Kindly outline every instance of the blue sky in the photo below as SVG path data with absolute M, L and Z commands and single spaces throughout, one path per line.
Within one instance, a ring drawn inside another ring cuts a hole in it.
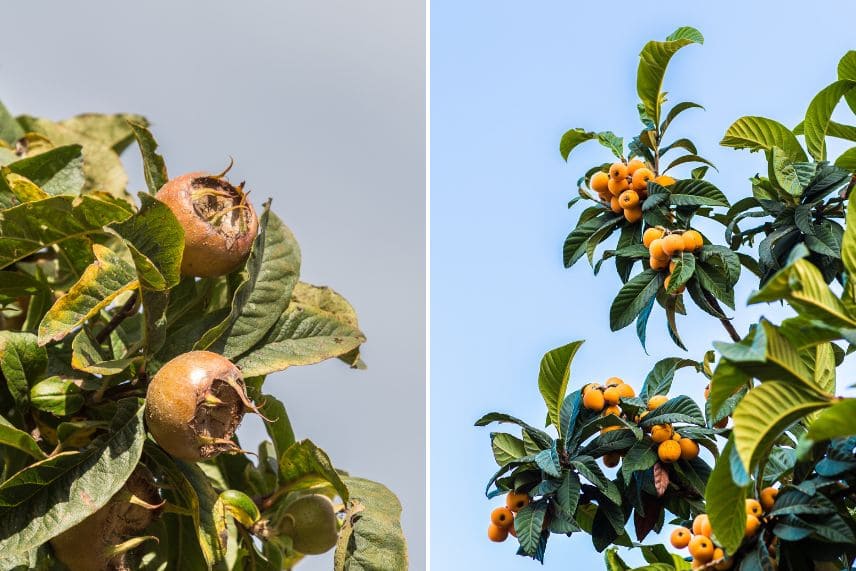
M 608 307 L 620 284 L 610 262 L 596 278 L 584 261 L 568 271 L 561 266 L 561 244 L 579 214 L 564 207 L 575 192 L 574 182 L 588 165 L 609 160 L 608 151 L 593 142 L 577 150 L 566 165 L 558 154 L 559 136 L 570 127 L 613 131 L 628 138 L 639 131 L 635 78 L 639 50 L 648 39 L 662 39 L 676 27 L 692 24 L 705 34 L 705 45 L 685 48 L 674 59 L 665 83 L 673 102 L 688 100 L 705 105 L 706 111 L 687 111 L 671 129 L 671 137 L 691 136 L 703 154 L 720 168 L 710 179 L 733 200 L 750 193 L 748 178 L 763 167 L 763 157 L 717 146 L 730 123 L 742 115 L 765 115 L 792 126 L 800 121 L 813 94 L 835 79 L 837 60 L 852 46 L 851 3 L 822 2 L 807 12 L 804 2 L 719 2 L 699 11 L 696 3 L 669 1 L 650 4 L 433 0 L 431 22 L 431 543 L 433 569 L 537 569 L 539 564 L 516 556 L 513 543 L 489 544 L 485 534 L 490 510 L 499 502 L 484 499 L 484 483 L 496 468 L 490 452 L 489 429 L 472 427 L 473 421 L 488 411 L 505 411 L 537 424 L 546 414 L 537 387 L 538 360 L 545 351 L 576 339 L 587 339 L 572 368 L 572 387 L 617 375 L 638 387 L 651 367 L 660 358 L 684 354 L 667 339 L 664 314 L 655 311 L 649 323 L 649 354 L 643 352 L 632 327 L 613 334 L 608 327 Z M 597 569 L 603 567 L 587 536 L 551 537 L 545 569 Z M 712 341 L 727 338 L 719 323 L 690 305 L 689 314 L 678 322 L 691 358 L 700 358 Z M 734 323 L 741 333 L 761 314 L 777 319 L 781 314 L 776 308 L 754 307 L 740 312 Z M 674 389 L 700 398 L 704 379 L 686 371 L 678 375 Z M 735 290 L 739 311 L 756 282 L 745 274 Z M 700 225 L 703 232 L 722 243 L 722 227 Z

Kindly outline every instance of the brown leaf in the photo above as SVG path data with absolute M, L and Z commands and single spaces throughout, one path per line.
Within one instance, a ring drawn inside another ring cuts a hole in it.
M 654 481 L 654 485 L 658 495 L 658 497 L 662 497 L 665 493 L 669 485 L 670 481 L 668 472 L 664 466 L 658 461 L 653 467 Z

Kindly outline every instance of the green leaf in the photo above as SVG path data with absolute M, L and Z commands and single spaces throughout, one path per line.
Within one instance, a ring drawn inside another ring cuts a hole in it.
M 560 143 L 560 152 L 564 160 L 567 161 L 568 157 L 572 150 L 582 143 L 593 139 L 597 137 L 596 133 L 586 131 L 580 128 L 576 128 L 568 131 L 562 136 Z
M 194 524 L 198 526 L 196 532 L 201 551 L 210 568 L 219 569 L 224 568 L 226 557 L 226 509 L 224 504 L 219 501 L 219 496 L 204 473 L 196 464 L 175 460 L 175 465 L 184 476 L 192 489 L 199 503 L 198 520 L 194 519 Z
M 670 390 L 675 373 L 680 369 L 686 367 L 698 367 L 698 362 L 689 359 L 672 357 L 659 360 L 647 375 L 640 392 L 640 397 L 644 399 L 654 395 L 667 395 Z
M 625 158 L 623 152 L 624 148 L 623 139 L 610 131 L 606 131 L 602 132 L 598 132 L 596 136 L 599 143 L 610 150 L 617 159 L 622 160 Z
M 499 466 L 503 466 L 526 455 L 524 441 L 510 434 L 504 433 L 491 433 L 491 442 L 494 458 Z
M 343 355 L 357 348 L 366 339 L 361 331 L 340 321 L 321 311 L 298 303 L 292 303 L 273 326 L 253 348 L 238 358 L 236 363 L 247 377 L 264 375 L 296 365 L 307 365 Z
M 178 506 L 185 509 L 190 515 L 180 517 L 183 523 L 182 527 L 190 528 L 192 535 L 192 545 L 188 548 L 201 559 L 205 560 L 206 568 L 210 568 L 210 563 L 213 559 L 213 555 L 210 549 L 203 551 L 203 547 L 208 545 L 204 535 L 205 531 L 202 527 L 200 512 L 200 501 L 196 491 L 185 474 L 185 470 L 179 468 L 176 461 L 151 441 L 147 441 L 144 446 L 144 455 L 158 466 L 169 484 L 169 488 L 164 491 L 166 499 Z M 184 465 L 188 471 L 193 470 Z
M 291 297 L 292 303 L 300 304 L 304 306 L 311 307 L 318 311 L 352 327 L 359 328 L 357 314 L 352 305 L 340 294 L 327 286 L 318 286 L 299 281 L 293 289 Z M 360 357 L 359 348 L 337 357 L 353 368 L 362 369 L 367 368 Z
M 134 121 L 130 120 L 127 123 L 131 129 L 141 151 L 143 163 L 144 176 L 150 193 L 154 195 L 169 179 L 167 171 L 163 157 L 156 152 L 158 145 L 151 133 L 144 125 Z
M 8 171 L 27 178 L 49 195 L 79 195 L 85 183 L 83 171 L 83 161 L 80 145 L 68 145 L 49 150 L 43 153 L 22 159 L 12 163 L 7 166 Z
M 5 380 L 5 385 L 16 403 L 16 409 L 22 414 L 26 411 L 29 405 L 29 388 L 44 373 L 48 363 L 48 358 L 46 350 L 38 345 L 36 336 L 30 333 L 7 331 L 0 331 L 0 370 Z
M 704 416 L 696 403 L 689 397 L 685 395 L 680 395 L 669 400 L 666 403 L 648 413 L 638 424 L 644 428 L 658 424 L 683 422 L 701 425 L 705 424 Z
M 25 203 L 2 211 L 0 215 L 0 269 L 35 253 L 50 245 L 72 238 L 102 232 L 105 225 L 128 218 L 133 213 L 128 204 L 104 194 L 88 194 L 79 197 L 57 196 Z
M 802 162 L 807 161 L 807 157 L 793 132 L 779 122 L 767 118 L 755 116 L 744 116 L 736 121 L 729 127 L 720 143 L 721 145 L 738 149 L 747 148 L 753 152 L 758 150 L 771 151 L 775 147 L 782 149 L 793 162 Z
M 64 295 L 57 300 L 45 316 L 39 327 L 38 339 L 41 346 L 51 342 L 60 340 L 105 308 L 122 293 L 137 288 L 139 284 L 134 267 L 125 259 L 106 247 L 96 244 L 92 247 L 96 260 L 86 270 L 78 282 Z
M 843 153 L 833 162 L 836 167 L 842 168 L 850 172 L 856 172 L 856 147 L 852 147 Z
M 577 351 L 584 341 L 576 341 L 545 353 L 541 361 L 538 381 L 539 389 L 546 404 L 549 417 L 558 430 L 560 428 L 559 412 L 565 397 L 569 379 L 571 363 Z
M 634 472 L 644 471 L 649 469 L 657 463 L 658 457 L 655 448 L 651 441 L 645 440 L 641 440 L 631 447 L 623 459 L 620 471 L 625 482 L 629 482 Z
M 722 192 L 712 184 L 704 180 L 698 179 L 682 179 L 667 188 L 669 195 L 669 200 L 672 205 L 679 206 L 720 206 L 725 207 L 729 206 L 728 200 Z
M 852 280 L 856 275 L 856 193 L 851 192 L 848 198 L 845 231 L 842 239 L 841 252 L 841 258 L 847 272 Z
M 348 489 L 333 466 L 328 456 L 312 442 L 308 440 L 302 440 L 291 445 L 282 455 L 279 459 L 280 472 L 284 490 L 291 491 L 307 489 L 318 484 L 330 483 L 344 501 L 348 500 L 349 494 Z
M 56 376 L 52 376 L 40 381 L 30 388 L 30 402 L 33 408 L 58 416 L 68 416 L 77 412 L 81 409 L 84 403 L 84 398 L 79 387 L 71 379 L 67 379 Z
M 637 91 L 645 112 L 656 125 L 660 122 L 660 114 L 663 97 L 662 92 L 662 85 L 668 63 L 675 53 L 683 47 L 693 43 L 703 43 L 703 38 L 697 30 L 689 27 L 681 27 L 672 35 L 673 39 L 663 42 L 651 41 L 646 44 L 640 54 L 640 60 L 637 73 Z
M 686 110 L 694 108 L 704 109 L 704 107 L 694 102 L 682 102 L 674 105 L 667 114 L 660 127 L 660 135 L 662 136 L 666 131 L 673 120 L 681 113 Z M 675 146 L 677 142 L 671 145 Z M 661 154 L 664 152 L 661 149 Z M 695 154 L 695 151 L 690 151 Z
M 666 168 L 660 171 L 664 173 L 679 165 L 689 163 L 701 163 L 718 170 L 714 164 L 708 160 L 696 154 L 688 154 L 677 158 L 670 162 Z M 692 180 L 699 180 L 697 179 L 689 179 Z
M 334 571 L 372 571 L 384 569 L 407 569 L 409 565 L 406 541 L 400 524 L 401 504 L 393 493 L 386 487 L 381 484 L 360 478 L 346 478 L 345 482 L 351 494 L 334 556 Z
M 714 423 L 722 418 L 721 409 L 734 394 L 740 389 L 749 385 L 751 377 L 736 365 L 727 359 L 721 359 L 715 368 L 710 383 L 710 392 L 708 403 L 711 413 L 711 419 Z
M 112 348 L 99 345 L 89 330 L 84 326 L 75 336 L 72 342 L 71 366 L 75 369 L 98 375 L 113 375 L 121 373 L 131 365 L 133 358 L 115 358 Z
M 811 360 L 809 367 L 813 372 L 814 383 L 823 393 L 830 394 L 834 394 L 836 386 L 836 367 L 834 350 L 832 343 L 821 343 L 808 350 Z
M 160 201 L 144 193 L 140 193 L 141 208 L 138 213 L 126 220 L 109 226 L 126 241 L 130 250 L 141 285 L 151 290 L 162 290 L 169 289 L 177 285 L 180 279 L 180 269 L 184 247 L 184 230 L 170 208 Z
M 572 470 L 566 470 L 561 484 L 555 495 L 556 504 L 562 515 L 566 516 L 567 519 L 573 519 L 575 513 L 579 502 L 580 496 L 581 483 L 578 475 Z
M 677 294 L 679 289 L 687 283 L 692 277 L 695 271 L 695 256 L 691 253 L 682 253 L 678 256 L 674 257 L 675 261 L 675 266 L 671 274 L 669 286 L 666 292 L 670 294 Z
M 37 460 L 43 460 L 47 455 L 40 449 L 35 439 L 28 433 L 16 428 L 6 419 L 0 416 L 0 446 L 10 447 L 18 450 Z
M 566 268 L 570 268 L 586 251 L 589 239 L 599 230 L 605 226 L 615 226 L 623 220 L 623 217 L 617 217 L 612 212 L 601 214 L 593 218 L 583 221 L 582 214 L 580 221 L 567 237 L 563 245 L 563 260 Z
M 285 453 L 296 441 L 295 435 L 284 405 L 280 400 L 270 395 L 264 394 L 260 400 L 263 404 L 260 411 L 270 420 L 264 423 L 265 428 L 273 443 L 277 458 L 282 457 Z
M 25 132 L 5 106 L 0 101 L 0 139 L 10 145 L 13 145 L 16 141 L 24 136 Z
M 300 272 L 300 250 L 292 233 L 275 214 L 269 212 L 269 201 L 265 206 L 260 221 L 260 231 L 254 242 L 250 253 L 240 273 L 240 284 L 235 287 L 228 316 L 216 326 L 208 331 L 196 344 L 196 349 L 208 349 L 222 354 L 228 358 L 235 358 L 250 349 L 268 333 L 289 305 Z
M 835 82 L 820 91 L 812 100 L 807 109 L 804 123 L 805 141 L 810 154 L 818 161 L 826 160 L 826 138 L 832 113 L 842 97 L 853 90 L 856 85 L 856 81 L 844 79 Z
M 515 518 L 514 523 L 517 538 L 520 544 L 520 549 L 527 555 L 534 555 L 539 545 L 541 536 L 543 523 L 546 516 L 547 508 L 546 502 L 542 501 L 535 501 L 520 509 Z
M 61 453 L 27 467 L 0 485 L 0 553 L 21 553 L 39 545 L 80 522 L 103 506 L 123 485 L 138 463 L 145 439 L 143 419 L 144 403 L 137 399 L 124 399 L 118 403 L 117 411 L 111 423 L 109 432 L 93 441 L 92 445 L 78 452 Z
M 815 441 L 820 441 L 846 437 L 856 435 L 856 399 L 846 398 L 837 402 L 819 414 L 810 425 L 805 438 Z
M 830 324 L 851 328 L 856 327 L 856 323 L 837 296 L 830 290 L 818 268 L 806 259 L 798 259 L 775 274 L 760 291 L 755 292 L 749 299 L 749 304 L 785 300 L 791 304 L 799 313 Z M 845 233 L 845 249 L 847 238 Z
M 613 301 L 610 310 L 610 326 L 612 331 L 616 331 L 632 323 L 656 294 L 659 288 L 662 277 L 659 272 L 648 269 L 635 276 L 624 285 Z
M 756 387 L 747 393 L 734 411 L 734 427 L 733 432 L 735 447 L 745 469 L 750 472 L 757 464 L 760 457 L 788 426 L 810 413 L 830 406 L 830 398 L 822 396 L 802 385 L 779 381 L 768 381 Z
M 517 418 L 503 413 L 488 413 L 475 422 L 475 426 L 482 427 L 494 422 L 507 423 L 511 423 L 521 427 L 524 431 L 537 445 L 539 450 L 548 448 L 552 446 L 552 440 L 549 435 L 545 432 L 536 428 Z M 580 394 L 576 390 L 569 398 L 573 395 Z
M 733 442 L 729 438 L 709 478 L 705 492 L 705 501 L 713 532 L 721 546 L 729 553 L 734 553 L 741 544 L 744 538 L 746 522 L 745 504 L 746 488 L 735 483 L 732 478 L 730 460 L 733 453 Z

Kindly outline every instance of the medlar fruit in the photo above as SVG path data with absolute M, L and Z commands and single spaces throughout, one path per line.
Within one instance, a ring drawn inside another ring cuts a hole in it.
M 243 189 L 243 183 L 234 187 L 224 178 L 225 172 L 219 175 L 210 175 L 200 172 L 194 172 L 171 179 L 158 190 L 156 198 L 165 203 L 172 211 L 185 231 L 185 243 L 180 273 L 187 276 L 212 277 L 225 275 L 238 268 L 248 255 L 258 231 L 258 218 Z
M 189 461 L 197 461 L 213 457 L 224 451 L 237 451 L 239 447 L 231 440 L 247 409 L 259 412 L 247 397 L 241 372 L 233 363 L 221 355 L 206 351 L 192 351 L 178 356 L 166 363 L 154 376 L 148 384 L 145 415 L 148 429 L 158 444 L 173 457 Z
M 325 553 L 335 546 L 338 538 L 338 520 L 331 500 L 325 496 L 318 494 L 313 494 L 300 497 L 295 500 L 286 507 L 279 525 L 280 532 L 292 539 L 294 550 L 302 554 L 313 555 Z
M 157 515 L 162 501 L 151 473 L 145 466 L 139 464 L 124 485 L 104 506 L 81 522 L 50 540 L 56 557 L 72 571 L 123 571 L 132 569 L 129 553 L 119 545 L 130 539 L 147 528 Z

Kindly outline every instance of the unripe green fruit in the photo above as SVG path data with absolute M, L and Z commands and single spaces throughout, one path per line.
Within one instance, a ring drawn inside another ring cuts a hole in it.
M 185 243 L 181 267 L 182 275 L 201 277 L 213 277 L 225 275 L 238 268 L 246 258 L 258 231 L 258 219 L 243 190 L 243 185 L 233 186 L 220 175 L 210 175 L 200 172 L 194 172 L 171 179 L 157 192 L 156 197 L 170 208 L 184 229 Z
M 324 554 L 335 546 L 338 538 L 338 522 L 332 502 L 326 496 L 315 494 L 300 497 L 287 506 L 280 522 L 280 531 L 292 539 L 294 549 L 300 553 L 310 555 Z
M 256 410 L 246 395 L 242 374 L 236 366 L 223 356 L 207 351 L 191 351 L 174 358 L 163 366 L 150 381 L 147 391 L 146 404 L 146 420 L 149 431 L 160 446 L 172 456 L 183 460 L 196 461 L 213 457 L 222 452 L 236 450 L 236 446 L 231 440 L 247 409 Z
M 151 473 L 144 465 L 138 465 L 122 489 L 113 496 L 102 508 L 78 524 L 50 540 L 55 556 L 72 571 L 94 571 L 131 569 L 127 552 L 115 553 L 112 549 L 146 529 L 156 516 L 156 510 L 161 501 Z M 129 502 L 133 495 L 138 503 Z M 151 506 L 139 505 L 139 500 Z

